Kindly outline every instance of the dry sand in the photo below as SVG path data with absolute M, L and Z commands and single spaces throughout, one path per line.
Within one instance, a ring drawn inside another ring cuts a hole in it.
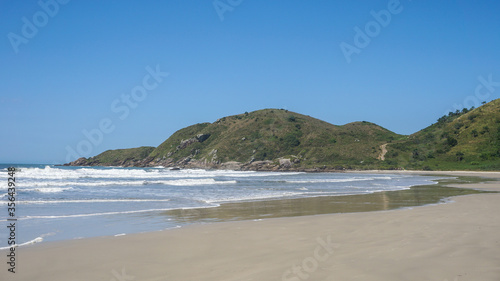
M 478 194 L 453 198 L 453 203 L 428 206 L 400 210 L 360 213 L 323 215 L 190 226 L 179 229 L 123 236 L 45 243 L 18 249 L 17 274 L 8 273 L 5 261 L 0 267 L 0 280 L 105 280 L 126 281 L 159 280 L 165 281 L 182 280 L 295 280 L 396 280 L 475 281 L 500 280 L 500 194 Z M 500 191 L 500 182 L 489 182 L 466 186 L 480 189 Z M 440 173 L 438 174 L 475 175 L 500 179 L 500 173 Z M 5 257 L 6 251 L 0 253 Z

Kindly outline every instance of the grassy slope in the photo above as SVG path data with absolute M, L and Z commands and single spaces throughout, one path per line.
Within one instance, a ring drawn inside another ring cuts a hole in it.
M 444 116 L 436 123 L 410 136 L 407 140 L 389 144 L 387 148 L 386 162 L 391 165 L 412 169 L 455 170 L 500 170 L 500 98 L 473 110 Z
M 285 110 L 273 109 L 265 109 L 259 111 L 221 118 L 213 123 L 207 123 L 197 124 L 180 130 L 175 133 L 149 155 L 155 158 L 170 157 L 177 161 L 192 154 L 194 159 L 218 160 L 222 162 L 232 161 L 247 162 L 253 159 L 258 160 L 275 160 L 281 157 L 299 159 L 302 167 L 309 167 L 326 165 L 330 167 L 338 166 L 347 167 L 367 167 L 378 162 L 376 159 L 380 152 L 380 145 L 395 139 L 401 139 L 401 136 L 372 123 L 366 122 L 354 122 L 339 127 L 314 118 Z M 176 149 L 181 141 L 192 138 L 199 134 L 211 134 L 208 139 L 202 142 L 196 142 L 183 149 Z
M 120 165 L 121 162 L 129 160 L 141 160 L 147 157 L 155 148 L 153 147 L 148 147 L 142 146 L 144 147 L 125 149 L 108 150 L 96 156 L 92 157 L 87 160 L 90 162 L 96 162 L 102 165 Z

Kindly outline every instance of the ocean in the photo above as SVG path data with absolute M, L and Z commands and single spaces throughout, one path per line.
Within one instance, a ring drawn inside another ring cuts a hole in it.
M 172 215 L 171 211 L 216 208 L 225 203 L 250 202 L 332 196 L 371 194 L 384 191 L 405 190 L 413 186 L 434 184 L 438 177 L 394 174 L 316 173 L 201 170 L 190 169 L 172 170 L 162 167 L 146 168 L 92 167 L 65 167 L 49 165 L 14 165 L 17 169 L 15 174 L 16 180 L 16 243 L 25 245 L 38 242 L 63 240 L 102 236 L 117 236 L 126 234 L 177 228 L 187 224 L 196 223 L 197 219 L 184 220 Z M 6 165 L 0 165 L 0 225 L 5 225 L 0 228 L 0 249 L 8 246 L 9 229 L 8 228 L 8 173 Z M 208 222 L 201 219 L 197 222 Z

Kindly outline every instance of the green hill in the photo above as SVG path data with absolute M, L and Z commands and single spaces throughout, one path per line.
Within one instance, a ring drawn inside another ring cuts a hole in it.
M 108 150 L 96 156 L 87 159 L 81 158 L 72 163 L 76 164 L 78 166 L 131 166 L 134 162 L 138 162 L 143 159 L 147 158 L 150 153 L 156 148 L 152 147 L 148 147 L 144 147 L 125 149 Z
M 370 122 L 355 122 L 340 126 L 331 124 L 308 116 L 282 109 L 266 109 L 222 118 L 212 123 L 200 123 L 179 130 L 157 147 L 143 147 L 130 149 L 110 150 L 90 158 L 82 158 L 65 165 L 152 166 L 255 170 L 323 170 L 370 169 L 467 170 L 500 170 L 500 98 L 476 109 L 457 111 L 442 117 L 434 124 L 409 136 L 399 135 Z
M 440 118 L 438 122 L 416 133 L 409 136 L 406 140 L 392 143 L 387 145 L 386 161 L 389 165 L 411 169 L 440 170 L 500 170 L 500 98 L 478 108 L 470 110 L 466 109 L 454 112 Z
M 171 159 L 175 162 L 197 161 L 205 163 L 219 165 L 226 162 L 235 161 L 242 163 L 269 160 L 278 163 L 280 158 L 289 159 L 294 162 L 293 166 L 305 168 L 320 167 L 325 165 L 331 168 L 338 166 L 339 168 L 357 166 L 364 164 L 375 163 L 380 152 L 380 144 L 403 137 L 372 123 L 366 122 L 357 122 L 340 126 L 336 126 L 314 118 L 285 110 L 273 109 L 266 109 L 253 112 L 221 118 L 215 122 L 198 124 L 179 130 L 153 151 L 149 156 L 160 162 L 165 159 Z

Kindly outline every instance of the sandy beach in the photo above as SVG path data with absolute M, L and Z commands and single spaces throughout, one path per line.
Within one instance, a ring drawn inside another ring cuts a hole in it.
M 130 235 L 44 243 L 17 249 L 16 274 L 7 272 L 6 251 L 0 252 L 3 261 L 0 272 L 0 280 L 138 280 L 260 280 L 399 280 L 463 281 L 468 280 L 500 280 L 500 194 L 489 193 L 454 197 L 451 203 L 387 211 L 321 215 L 196 225 L 170 230 Z M 417 172 L 421 174 L 476 176 L 500 179 L 500 172 L 483 173 L 463 172 Z M 500 181 L 489 181 L 484 183 L 461 185 L 462 187 L 500 192 Z

